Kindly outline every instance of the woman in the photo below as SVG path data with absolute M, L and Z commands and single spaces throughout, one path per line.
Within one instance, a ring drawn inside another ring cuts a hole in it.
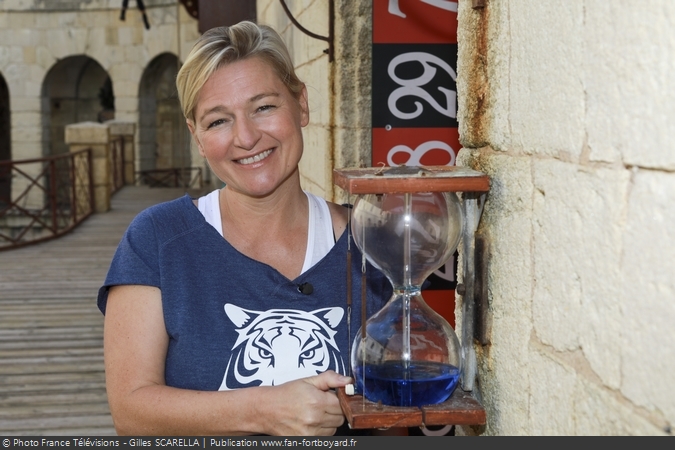
M 97 303 L 105 316 L 104 344 L 107 392 L 117 433 L 137 435 L 224 435 L 247 434 L 292 435 L 332 435 L 345 422 L 334 389 L 350 383 L 349 348 L 359 326 L 361 258 L 352 242 L 354 266 L 346 268 L 348 209 L 303 192 L 297 167 L 303 152 L 302 128 L 309 122 L 307 90 L 295 73 L 288 51 L 276 31 L 244 21 L 236 26 L 211 29 L 198 40 L 177 77 L 177 89 L 187 124 L 201 154 L 226 187 L 199 199 L 183 198 L 149 208 L 132 221 L 117 251 Z M 377 310 L 391 294 L 390 283 L 372 267 L 367 281 L 369 314 Z M 352 270 L 354 309 L 347 309 L 346 272 Z

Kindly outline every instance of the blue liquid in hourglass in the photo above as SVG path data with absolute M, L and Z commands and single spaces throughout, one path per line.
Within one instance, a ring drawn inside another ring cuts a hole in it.
M 380 365 L 365 364 L 365 373 L 363 367 L 355 367 L 355 378 L 360 386 L 360 390 L 369 401 L 376 402 L 380 401 L 385 405 L 393 406 L 414 407 L 441 403 L 448 399 L 457 386 L 460 375 L 459 369 L 453 365 L 428 362 L 412 362 L 406 369 L 401 361 L 391 361 Z

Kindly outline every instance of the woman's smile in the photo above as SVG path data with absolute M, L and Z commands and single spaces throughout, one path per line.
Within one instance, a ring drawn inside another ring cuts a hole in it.
M 269 156 L 273 151 L 273 149 L 270 149 L 251 157 L 243 158 L 235 161 L 238 163 L 242 165 L 249 165 L 263 160 Z

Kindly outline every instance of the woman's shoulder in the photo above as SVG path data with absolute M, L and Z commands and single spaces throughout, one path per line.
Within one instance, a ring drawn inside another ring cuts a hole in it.
M 328 206 L 332 216 L 334 224 L 338 221 L 343 227 L 347 225 L 349 209 L 346 206 L 331 202 L 327 201 Z
M 132 232 L 137 232 L 143 230 L 148 231 L 151 229 L 157 234 L 165 238 L 190 229 L 203 225 L 203 220 L 199 220 L 202 216 L 194 205 L 191 197 L 187 193 L 185 195 L 176 199 L 156 204 L 145 209 L 134 218 L 130 225 L 129 230 Z
M 307 192 L 307 196 L 313 197 L 319 201 L 325 203 L 329 211 L 334 232 L 334 236 L 339 239 L 339 238 L 343 233 L 346 228 L 348 220 L 348 207 L 329 201 L 328 201 L 321 197 Z

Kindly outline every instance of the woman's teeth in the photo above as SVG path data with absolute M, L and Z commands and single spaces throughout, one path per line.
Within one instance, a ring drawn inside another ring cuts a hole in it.
M 238 160 L 239 164 L 246 165 L 258 162 L 264 159 L 272 153 L 272 149 L 271 149 L 269 150 L 268 150 L 251 157 Z

